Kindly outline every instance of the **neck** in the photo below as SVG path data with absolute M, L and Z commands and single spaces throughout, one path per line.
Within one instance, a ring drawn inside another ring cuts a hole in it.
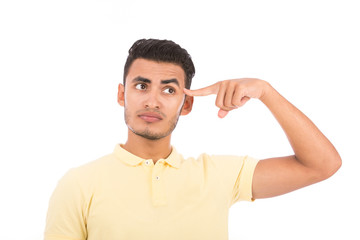
M 167 158 L 170 154 L 172 150 L 170 142 L 171 134 L 163 138 L 156 140 L 150 140 L 135 134 L 130 130 L 128 130 L 128 137 L 127 141 L 123 146 L 124 149 L 133 154 L 141 158 L 146 159 L 152 159 L 156 163 L 158 159 L 163 159 Z

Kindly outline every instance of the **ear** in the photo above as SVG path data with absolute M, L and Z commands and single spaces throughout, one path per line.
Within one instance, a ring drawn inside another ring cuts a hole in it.
M 125 97 L 124 95 L 125 89 L 124 85 L 120 83 L 118 86 L 118 91 L 117 100 L 120 106 L 124 106 L 125 101 Z
M 191 96 L 185 95 L 185 99 L 184 104 L 182 110 L 180 114 L 182 115 L 186 115 L 190 113 L 192 109 L 194 98 L 195 97 Z

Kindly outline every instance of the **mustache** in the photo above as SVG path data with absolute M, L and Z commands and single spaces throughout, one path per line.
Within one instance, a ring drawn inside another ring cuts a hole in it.
M 164 118 L 166 118 L 166 115 L 164 113 L 157 109 L 153 108 L 149 108 L 145 109 L 136 111 L 136 115 L 139 115 L 143 113 L 150 113 L 148 112 L 156 113 L 160 115 Z

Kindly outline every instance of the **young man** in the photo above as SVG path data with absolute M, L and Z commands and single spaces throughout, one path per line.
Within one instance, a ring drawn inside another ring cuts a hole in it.
M 128 127 L 128 138 L 125 144 L 117 144 L 113 152 L 97 160 L 70 170 L 59 182 L 50 200 L 45 233 L 45 240 L 71 239 L 82 240 L 157 239 L 195 239 L 228 239 L 228 210 L 234 202 L 277 196 L 326 179 L 336 172 L 341 165 L 341 158 L 331 143 L 306 116 L 284 98 L 267 82 L 253 78 L 246 78 L 222 81 L 198 90 L 189 90 L 195 69 L 188 53 L 173 41 L 149 39 L 143 39 L 134 43 L 130 50 L 124 69 L 124 82 L 118 86 L 118 103 L 125 108 L 125 121 Z M 184 159 L 170 143 L 171 136 L 180 115 L 185 115 L 191 112 L 194 96 L 203 96 L 216 93 L 216 104 L 219 108 L 219 117 L 224 118 L 228 112 L 243 106 L 251 98 L 258 98 L 269 108 L 285 132 L 293 149 L 295 154 L 291 156 L 260 160 L 245 156 L 216 156 L 203 154 L 196 158 Z

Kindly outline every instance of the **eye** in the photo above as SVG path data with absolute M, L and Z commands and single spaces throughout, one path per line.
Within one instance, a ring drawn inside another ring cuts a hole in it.
M 135 88 L 139 90 L 145 90 L 147 88 L 146 84 L 142 83 L 139 83 L 135 85 Z
M 172 88 L 167 88 L 162 91 L 165 93 L 170 94 L 174 94 L 175 92 L 176 91 Z

